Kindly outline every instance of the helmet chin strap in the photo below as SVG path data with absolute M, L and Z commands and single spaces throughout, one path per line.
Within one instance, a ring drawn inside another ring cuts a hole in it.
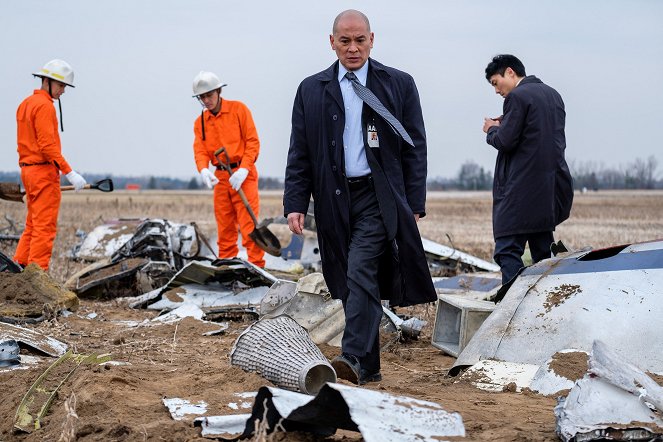
M 206 107 L 199 95 L 197 98 L 202 107 L 201 114 L 201 122 L 202 140 L 205 141 L 206 137 L 205 137 L 204 116 L 204 111 Z M 220 112 L 222 104 L 222 100 L 220 94 L 220 89 L 219 92 L 219 112 Z M 50 84 L 49 82 L 49 86 L 50 88 Z
M 60 120 L 61 132 L 63 132 L 64 131 L 63 126 L 63 120 L 62 107 L 60 98 L 58 98 L 58 103 L 60 116 Z
M 58 98 L 58 104 L 60 116 L 60 122 L 61 132 L 63 132 L 63 121 L 62 108 L 60 98 Z M 51 87 L 51 79 L 47 78 L 49 95 L 52 99 L 53 97 Z
M 206 137 L 205 138 L 204 118 L 204 111 L 206 107 L 205 106 L 199 95 L 197 98 L 202 107 L 201 114 L 201 124 L 202 136 L 202 140 L 205 141 Z

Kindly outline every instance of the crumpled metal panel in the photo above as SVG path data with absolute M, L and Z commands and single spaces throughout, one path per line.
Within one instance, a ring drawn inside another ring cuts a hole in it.
M 19 363 L 20 358 L 19 353 L 20 349 L 17 341 L 13 339 L 0 339 L 0 367 L 11 366 Z
M 435 242 L 426 238 L 422 238 L 423 249 L 428 256 L 430 266 L 431 258 L 440 262 L 452 266 L 456 266 L 452 262 L 462 263 L 475 269 L 491 272 L 498 272 L 500 269 L 498 265 L 481 259 L 469 254 Z
M 605 340 L 632 362 L 645 370 L 663 373 L 663 328 L 659 325 L 663 312 L 663 240 L 608 249 L 571 253 L 542 261 L 524 270 L 517 278 L 495 310 L 485 321 L 459 356 L 451 370 L 453 375 L 463 367 L 472 366 L 483 358 L 540 365 L 560 350 L 571 348 L 589 352 L 594 339 Z
M 589 360 L 589 375 L 577 381 L 566 398 L 561 398 L 555 409 L 557 424 L 557 433 L 563 441 L 626 440 L 659 440 L 663 435 L 663 420 L 660 414 L 648 407 L 647 402 L 659 410 L 663 409 L 663 388 L 643 372 L 600 341 L 595 341 Z
M 497 272 L 493 273 L 478 272 L 478 273 L 461 274 L 453 277 L 437 277 L 433 278 L 433 284 L 438 294 L 443 293 L 447 294 L 456 293 L 479 292 L 485 293 L 490 292 L 501 286 L 501 273 Z
M 368 442 L 439 441 L 451 437 L 465 437 L 465 430 L 460 414 L 447 412 L 437 403 L 334 383 L 327 383 L 314 398 L 302 394 L 269 387 L 261 387 L 255 400 L 251 416 L 241 415 L 232 418 L 233 426 L 229 427 L 222 424 L 216 427 L 218 417 L 208 417 L 196 419 L 197 424 L 203 426 L 209 436 L 229 435 L 232 431 L 237 431 L 237 420 L 245 420 L 245 426 L 242 438 L 251 437 L 255 430 L 255 422 L 264 418 L 266 409 L 267 424 L 270 430 L 274 429 L 277 423 L 286 431 L 306 431 L 322 436 L 330 436 L 338 429 L 361 432 L 363 439 Z
M 275 317 L 281 315 L 287 315 L 295 320 L 307 330 L 314 344 L 326 344 L 340 348 L 345 324 L 345 319 L 342 302 L 331 298 L 323 277 L 321 273 L 312 273 L 302 278 L 296 283 L 278 280 L 266 294 L 261 302 L 260 313 L 266 317 Z M 414 317 L 404 321 L 383 305 L 383 315 L 380 326 L 380 341 L 383 349 L 401 338 L 401 332 L 410 337 L 416 337 L 426 323 Z
M 341 301 L 332 299 L 329 294 L 322 275 L 318 273 L 313 273 L 302 278 L 296 283 L 284 281 L 279 281 L 273 285 L 264 297 L 261 303 L 261 315 L 268 317 L 275 317 L 281 315 L 287 315 L 296 321 L 308 331 L 312 341 L 316 344 L 326 343 L 332 345 L 340 342 L 345 325 L 345 319 Z
M 96 227 L 86 235 L 80 244 L 76 246 L 72 252 L 72 257 L 89 261 L 93 261 L 112 256 L 113 254 L 133 236 L 138 226 L 144 220 L 140 219 L 120 219 L 110 221 Z
M 165 261 L 174 268 L 178 270 L 187 259 L 197 257 L 215 258 L 214 252 L 211 247 L 207 238 L 200 232 L 195 223 L 184 224 L 158 218 L 147 219 L 124 219 L 112 220 L 96 227 L 82 238 L 81 243 L 77 244 L 69 254 L 72 258 L 93 261 L 113 256 L 113 262 L 126 257 L 140 256 L 150 257 L 155 261 Z
M 62 356 L 67 350 L 68 345 L 51 337 L 48 337 L 30 329 L 2 322 L 0 322 L 0 341 L 11 339 L 49 356 L 56 357 Z
M 230 291 L 237 293 L 242 291 L 233 288 L 237 285 L 242 285 L 242 290 L 257 287 L 269 287 L 278 279 L 271 274 L 249 262 L 238 258 L 218 260 L 211 264 L 195 261 L 189 263 L 170 279 L 167 284 L 160 288 L 153 290 L 138 297 L 129 305 L 134 308 L 141 307 L 153 300 L 162 298 L 168 292 L 174 294 L 178 293 L 173 289 L 179 289 L 185 293 L 199 293 L 199 295 L 191 297 L 209 301 L 209 291 L 218 291 L 222 296 L 226 296 Z M 169 301 L 178 302 L 176 296 L 170 296 Z
M 226 440 L 234 440 L 239 438 L 244 433 L 247 421 L 252 416 L 249 414 L 235 414 L 237 415 L 211 416 L 194 419 L 194 426 L 201 426 L 201 434 L 203 437 L 218 438 Z
M 198 306 L 204 311 L 207 309 L 223 307 L 252 307 L 257 309 L 269 287 L 265 286 L 251 288 L 237 292 L 229 289 L 218 283 L 211 283 L 206 285 L 194 284 L 186 284 L 174 289 L 165 292 L 158 301 L 147 306 L 148 309 L 157 310 L 171 310 L 179 307 L 185 304 L 193 304 Z

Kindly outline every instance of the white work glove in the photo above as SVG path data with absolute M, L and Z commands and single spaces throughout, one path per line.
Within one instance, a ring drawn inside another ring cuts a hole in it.
M 87 183 L 85 179 L 79 174 L 75 171 L 72 170 L 72 171 L 65 175 L 67 179 L 74 187 L 75 191 L 78 191 L 84 188 Z
M 239 168 L 230 176 L 229 181 L 231 186 L 234 190 L 238 191 L 247 177 L 249 172 L 246 168 Z
M 217 177 L 207 168 L 205 168 L 200 171 L 200 175 L 202 179 L 202 180 L 209 189 L 212 189 L 219 181 Z

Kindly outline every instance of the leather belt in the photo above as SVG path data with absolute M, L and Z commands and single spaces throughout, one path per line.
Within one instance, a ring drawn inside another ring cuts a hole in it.
M 41 165 L 52 165 L 53 163 L 49 161 L 45 161 L 47 162 L 33 163 L 19 163 L 19 167 L 40 166 Z
M 372 183 L 372 177 L 371 174 L 359 177 L 353 177 L 347 178 L 348 187 L 351 191 L 360 189 L 364 188 Z
M 231 169 L 235 169 L 239 167 L 240 165 L 241 164 L 236 162 L 234 163 L 230 163 L 229 165 Z M 224 167 L 220 165 L 216 165 L 216 169 L 219 170 L 224 171 L 225 169 Z

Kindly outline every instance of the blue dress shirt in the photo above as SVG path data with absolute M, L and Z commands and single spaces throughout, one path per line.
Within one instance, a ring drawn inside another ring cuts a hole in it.
M 338 79 L 343 98 L 345 117 L 345 125 L 343 135 L 345 170 L 346 177 L 356 177 L 368 175 L 371 171 L 367 161 L 363 136 L 362 117 L 363 101 L 356 94 L 350 81 L 344 76 L 348 70 L 339 62 Z M 366 85 L 369 61 L 367 61 L 360 69 L 353 71 L 362 85 Z

